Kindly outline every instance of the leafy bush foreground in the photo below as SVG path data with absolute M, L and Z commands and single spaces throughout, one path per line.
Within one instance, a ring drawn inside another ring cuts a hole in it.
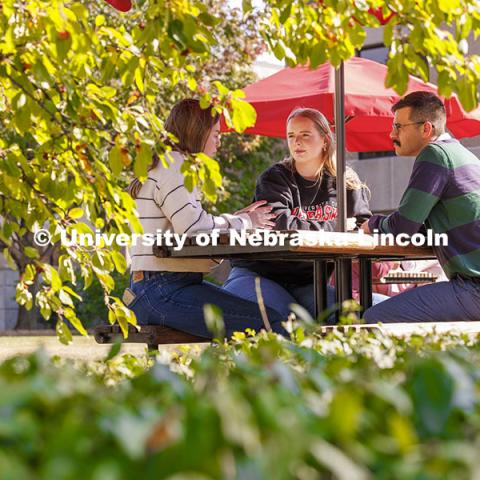
M 476 336 L 433 334 L 402 339 L 364 332 L 348 334 L 334 333 L 325 338 L 305 333 L 301 326 L 291 324 L 291 342 L 271 334 L 237 334 L 229 344 L 214 344 L 202 351 L 194 346 L 160 354 L 157 359 L 115 355 L 116 346 L 105 361 L 78 365 L 62 359 L 50 359 L 42 352 L 5 361 L 0 367 L 0 476 L 1 480 L 46 479 L 159 479 L 182 480 L 231 479 L 439 479 L 479 479 L 478 453 L 480 442 L 479 388 L 480 354 Z

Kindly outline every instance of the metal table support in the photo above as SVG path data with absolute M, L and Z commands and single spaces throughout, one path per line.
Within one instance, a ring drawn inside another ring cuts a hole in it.
M 360 303 L 364 311 L 372 305 L 372 260 L 368 258 L 361 257 L 359 258 L 360 280 Z
M 352 266 L 351 259 L 339 258 L 335 260 L 335 271 L 336 293 L 336 301 L 340 308 L 337 312 L 337 320 L 341 309 L 341 306 L 344 301 L 352 298 Z
M 327 261 L 322 259 L 313 259 L 314 273 L 314 307 L 315 319 L 318 319 L 320 313 L 324 311 L 327 307 L 327 265 Z

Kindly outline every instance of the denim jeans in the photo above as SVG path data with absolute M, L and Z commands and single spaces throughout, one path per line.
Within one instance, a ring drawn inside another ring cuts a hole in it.
M 391 298 L 380 304 L 372 306 L 365 313 L 364 318 L 367 323 L 424 322 L 480 321 L 480 280 L 469 280 L 457 278 L 447 282 L 439 282 L 412 289 Z
M 130 287 L 137 296 L 129 306 L 134 312 L 140 325 L 159 325 L 171 327 L 195 335 L 211 339 L 212 335 L 205 324 L 203 308 L 205 304 L 215 304 L 222 310 L 226 336 L 230 337 L 235 331 L 243 331 L 247 328 L 251 328 L 258 332 L 264 327 L 258 304 L 243 299 L 229 293 L 214 285 L 204 281 L 202 273 L 174 272 L 144 272 L 144 279 L 135 283 L 131 280 Z M 268 318 L 273 331 L 284 335 L 288 335 L 280 323 L 288 318 L 279 314 L 276 310 L 267 309 Z
M 266 306 L 276 310 L 285 318 L 291 311 L 290 304 L 298 304 L 305 308 L 314 319 L 315 317 L 314 304 L 314 290 L 313 283 L 302 285 L 291 284 L 286 282 L 280 283 L 258 275 L 257 273 L 246 268 L 238 267 L 233 267 L 228 278 L 222 288 L 228 292 L 234 293 L 246 300 L 257 302 L 255 286 L 255 278 L 259 276 L 262 296 Z M 327 285 L 327 309 L 333 307 L 336 302 L 335 288 L 331 286 Z M 388 298 L 387 296 L 379 294 L 373 294 L 373 303 L 376 304 Z M 331 314 L 325 319 L 326 323 L 331 324 L 335 324 L 335 315 Z

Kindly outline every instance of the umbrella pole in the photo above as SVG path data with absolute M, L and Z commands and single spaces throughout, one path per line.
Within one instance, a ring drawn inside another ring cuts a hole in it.
M 345 117 L 344 98 L 345 94 L 344 90 L 344 64 L 342 61 L 340 65 L 335 71 L 335 107 L 334 111 L 335 121 L 336 147 L 336 167 L 337 171 L 336 180 L 337 204 L 337 231 L 342 232 L 346 231 L 347 221 L 347 213 L 345 179 Z M 352 298 L 351 260 L 347 259 L 339 259 L 335 262 L 336 290 L 336 300 L 340 306 L 344 300 Z
M 337 171 L 336 180 L 337 202 L 337 231 L 342 232 L 346 232 L 346 200 L 345 177 L 345 119 L 344 98 L 345 94 L 344 89 L 344 64 L 342 61 L 340 65 L 335 71 L 335 106 L 334 113 L 336 141 L 336 167 Z

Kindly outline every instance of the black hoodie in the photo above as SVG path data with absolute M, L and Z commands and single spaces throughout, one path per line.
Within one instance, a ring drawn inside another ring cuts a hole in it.
M 275 219 L 275 230 L 315 230 L 336 231 L 337 206 L 336 179 L 324 171 L 320 182 L 308 180 L 292 170 L 285 163 L 281 162 L 274 165 L 261 174 L 256 184 L 255 200 L 266 200 L 273 208 L 272 212 L 277 215 Z M 247 268 L 263 276 L 283 284 L 305 285 L 313 282 L 313 268 L 311 262 L 257 261 L 249 261 L 237 260 L 232 262 L 233 266 Z M 356 190 L 347 190 L 347 218 L 356 217 L 358 227 L 372 215 L 364 187 Z

